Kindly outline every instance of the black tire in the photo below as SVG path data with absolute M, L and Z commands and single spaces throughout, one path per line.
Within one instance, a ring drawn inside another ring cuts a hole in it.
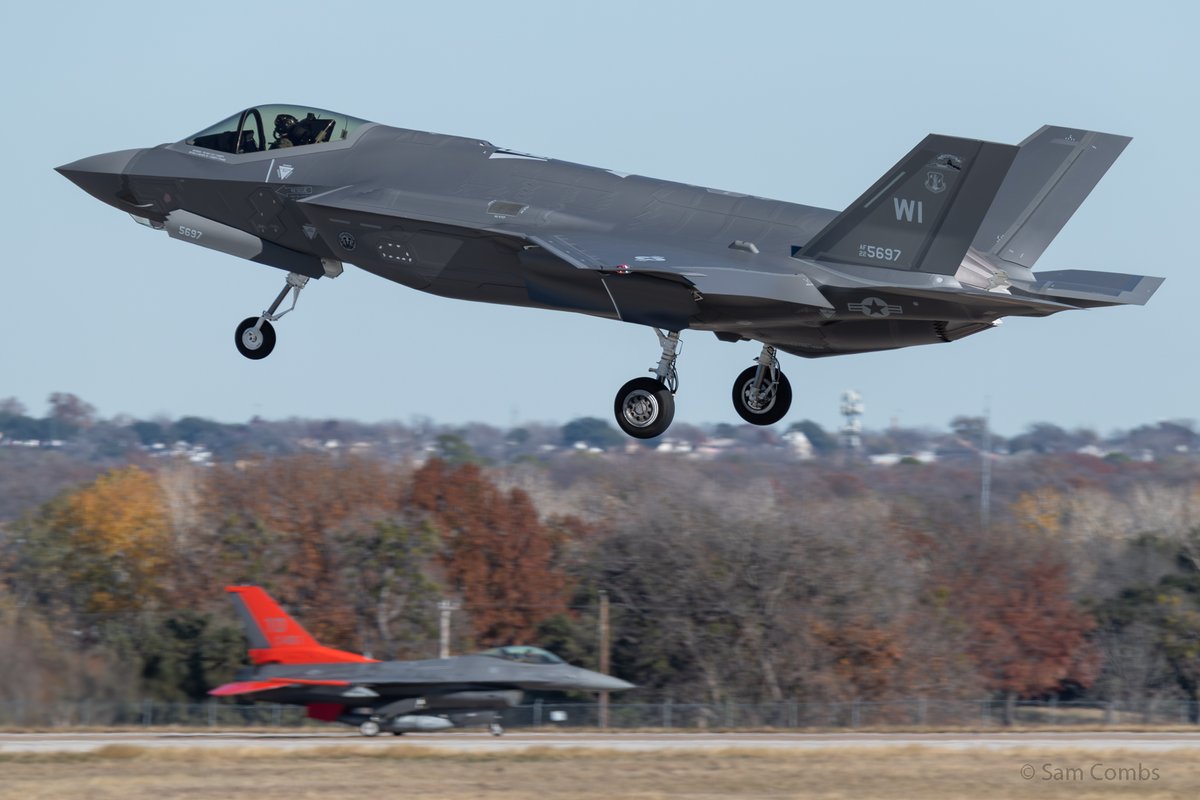
M 752 387 L 758 370 L 758 366 L 752 366 L 741 372 L 733 384 L 732 395 L 734 407 L 740 417 L 748 423 L 762 426 L 774 424 L 782 419 L 789 412 L 792 399 L 792 392 L 789 381 L 783 373 L 779 371 L 779 382 L 774 399 L 763 408 L 752 407 L 748 401 L 748 394 L 753 391 Z
M 650 439 L 663 434 L 671 424 L 674 414 L 674 397 L 662 382 L 653 378 L 644 377 L 631 380 L 622 386 L 615 397 L 614 414 L 619 427 L 630 436 L 641 439 Z
M 276 342 L 276 335 L 272 325 L 269 321 L 264 320 L 258 330 L 257 335 L 251 330 L 258 324 L 258 317 L 252 317 L 244 320 L 237 327 L 235 335 L 235 344 L 239 353 L 250 360 L 260 360 L 267 357 L 273 350 Z

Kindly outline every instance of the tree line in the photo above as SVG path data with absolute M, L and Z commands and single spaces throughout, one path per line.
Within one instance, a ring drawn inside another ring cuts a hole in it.
M 221 587 L 245 582 L 263 585 L 327 644 L 386 658 L 435 658 L 438 600 L 455 599 L 454 652 L 512 643 L 539 644 L 582 666 L 597 666 L 597 592 L 612 600 L 612 672 L 639 685 L 631 699 L 720 702 L 883 700 L 907 698 L 1019 698 L 1113 699 L 1136 707 L 1164 699 L 1200 700 L 1200 469 L 1190 462 L 1119 462 L 1081 455 L 1041 455 L 995 467 L 989 523 L 981 521 L 978 468 L 963 462 L 892 467 L 752 461 L 687 462 L 642 450 L 615 461 L 587 455 L 486 467 L 461 447 L 453 460 L 436 457 L 418 464 L 326 453 L 248 457 L 204 467 L 173 460 L 110 467 L 37 504 L 0 529 L 0 699 L 51 703 L 59 698 L 200 700 L 244 664 L 244 642 Z

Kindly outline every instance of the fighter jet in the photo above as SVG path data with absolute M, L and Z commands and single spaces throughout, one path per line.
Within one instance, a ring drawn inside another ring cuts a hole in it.
M 618 691 L 633 688 L 632 683 L 570 665 L 546 650 L 529 646 L 500 647 L 473 655 L 427 660 L 382 662 L 365 656 L 321 645 L 259 586 L 230 586 L 225 589 L 230 593 L 248 640 L 251 666 L 238 674 L 235 681 L 210 690 L 210 696 L 245 696 L 256 701 L 303 705 L 311 719 L 355 725 L 364 736 L 375 736 L 384 731 L 398 735 L 415 731 L 435 731 L 471 724 L 487 724 L 494 735 L 501 735 L 500 712 L 521 702 L 524 691 Z
M 247 359 L 264 359 L 276 345 L 275 323 L 292 308 L 309 279 L 339 276 L 346 263 L 407 286 L 446 297 L 585 313 L 653 328 L 661 354 L 650 375 L 627 381 L 614 398 L 618 426 L 635 438 L 663 435 L 673 419 L 681 331 L 709 331 L 725 342 L 760 342 L 758 358 L 732 384 L 736 412 L 749 423 L 766 426 L 782 419 L 792 402 L 792 387 L 780 367 L 778 352 L 818 357 L 950 342 L 991 329 L 1007 316 L 1046 316 L 1060 311 L 1146 302 L 1161 283 L 1159 278 L 1071 269 L 1033 272 L 1034 263 L 1128 143 L 1128 137 L 1046 125 L 1017 146 L 929 134 L 842 212 L 570 163 L 494 145 L 488 141 L 392 127 L 305 106 L 269 105 L 250 108 L 179 142 L 94 156 L 57 168 L 87 192 L 170 237 L 285 270 L 285 285 L 267 309 L 236 326 L 235 345 Z

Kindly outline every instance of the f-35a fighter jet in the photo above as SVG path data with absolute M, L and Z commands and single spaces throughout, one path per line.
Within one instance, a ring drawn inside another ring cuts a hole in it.
M 929 134 L 842 213 L 559 161 L 495 146 L 487 141 L 391 127 L 308 107 L 274 105 L 250 108 L 178 143 L 92 156 L 57 169 L 91 194 L 168 236 L 285 270 L 287 283 L 268 309 L 238 325 L 234 343 L 246 358 L 263 359 L 276 344 L 273 323 L 290 310 L 309 279 L 341 275 L 345 262 L 407 286 L 453 298 L 580 312 L 647 326 L 656 332 L 662 355 L 650 376 L 632 379 L 618 391 L 614 406 L 617 423 L 630 435 L 644 439 L 663 434 L 673 419 L 680 331 L 711 331 L 722 341 L 754 340 L 763 344 L 757 360 L 733 382 L 732 401 L 743 420 L 766 426 L 783 418 L 793 397 L 776 352 L 815 357 L 951 342 L 993 327 L 1005 316 L 1044 316 L 1065 310 L 1147 302 L 1162 279 L 1073 269 L 1033 272 L 1039 256 L 1130 140 L 1126 137 L 1061 127 L 1043 127 L 1018 146 Z
M 322 646 L 259 586 L 232 586 L 226 588 L 244 625 L 252 665 L 237 676 L 237 680 L 209 691 L 213 696 L 245 696 L 255 700 L 306 706 L 309 718 L 355 725 L 363 735 L 444 730 L 458 725 L 487 724 L 494 735 L 502 734 L 498 713 L 519 703 L 525 690 L 560 691 L 617 691 L 633 688 L 633 683 L 569 665 L 546 650 L 527 646 L 502 647 L 472 655 L 430 660 L 381 662 L 358 654 Z

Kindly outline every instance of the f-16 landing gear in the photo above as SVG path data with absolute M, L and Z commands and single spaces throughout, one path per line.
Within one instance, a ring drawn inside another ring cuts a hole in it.
M 363 736 L 370 737 L 376 737 L 381 731 L 381 727 L 378 721 L 374 719 L 368 719 L 359 724 L 359 731 Z
M 235 344 L 239 352 L 248 359 L 259 360 L 268 356 L 272 351 L 276 342 L 276 335 L 271 322 L 277 321 L 295 308 L 300 291 L 308 283 L 308 277 L 294 273 L 288 273 L 284 287 L 267 310 L 261 316 L 248 318 L 239 324 L 235 333 Z M 293 294 L 291 306 L 283 312 L 275 313 L 289 292 Z
M 502 727 L 499 722 L 491 722 L 488 727 L 489 733 L 494 736 L 498 737 L 503 735 L 504 731 Z
M 658 436 L 665 432 L 673 420 L 674 412 L 674 394 L 678 387 L 678 378 L 675 365 L 679 350 L 679 332 L 664 333 L 655 328 L 662 351 L 659 364 L 653 370 L 655 378 L 635 378 L 622 386 L 615 397 L 614 410 L 617 423 L 625 433 L 636 438 L 647 439 Z
M 775 348 L 765 344 L 754 366 L 746 369 L 735 380 L 732 391 L 732 397 L 735 410 L 745 421 L 755 425 L 769 425 L 779 421 L 788 413 L 792 399 L 792 392 L 789 381 L 780 369 Z

